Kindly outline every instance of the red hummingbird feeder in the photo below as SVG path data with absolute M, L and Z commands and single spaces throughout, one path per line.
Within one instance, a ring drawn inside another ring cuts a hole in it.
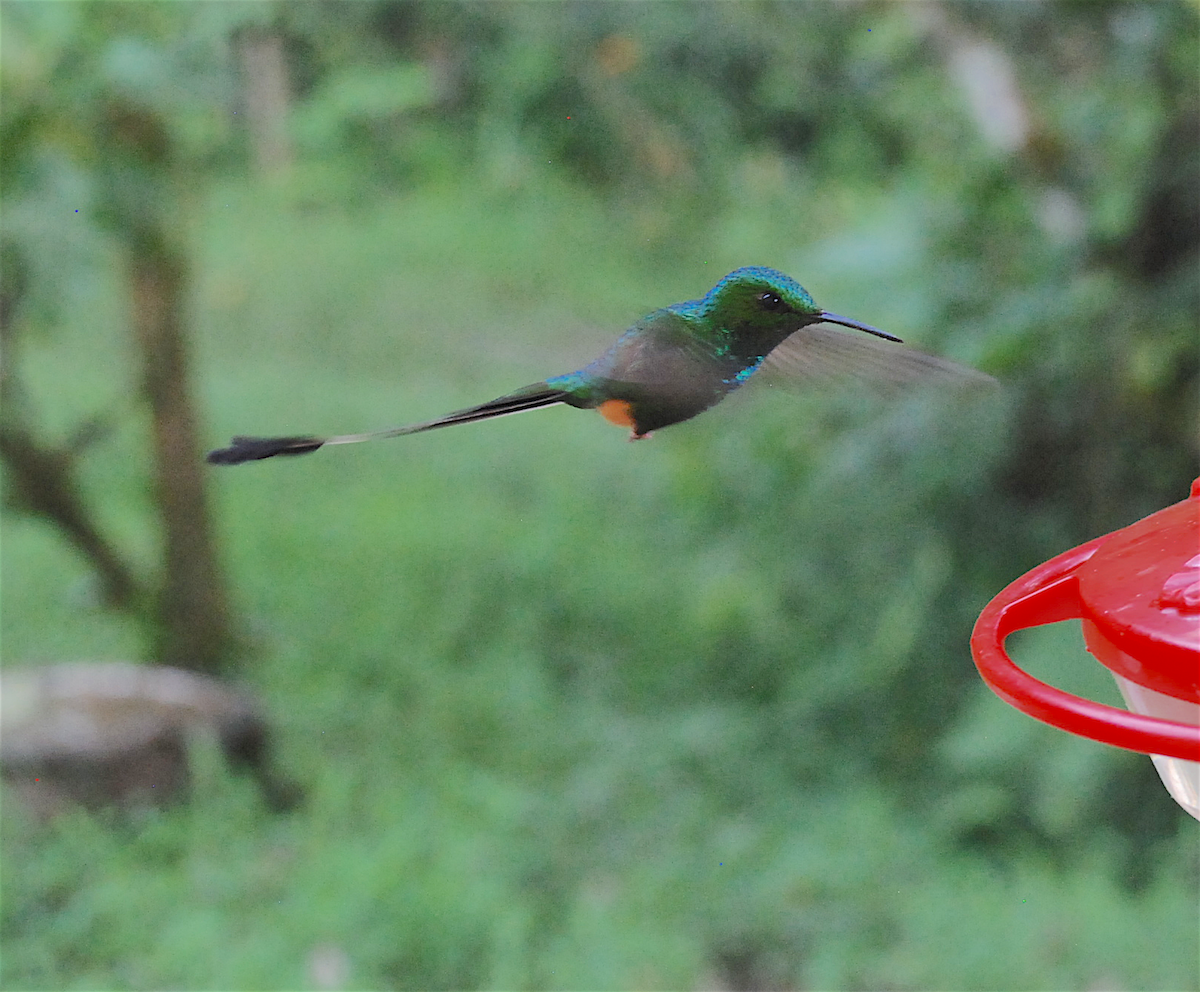
M 970 642 L 975 663 L 986 684 L 1002 699 L 1034 718 L 1077 735 L 1150 755 L 1168 792 L 1188 813 L 1200 820 L 1200 481 L 1192 484 L 1190 498 L 1157 512 L 1133 524 L 1052 558 L 1009 585 L 987 605 L 976 623 Z M 1003 641 L 1014 631 L 1070 619 L 1081 619 L 1086 649 L 1112 673 L 1129 710 L 1122 710 L 1068 694 L 1030 676 L 1010 660 Z

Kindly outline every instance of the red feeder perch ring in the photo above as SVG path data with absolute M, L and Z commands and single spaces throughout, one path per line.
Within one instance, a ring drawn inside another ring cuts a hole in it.
M 979 617 L 971 639 L 972 653 L 982 678 L 1002 699 L 1033 717 L 1071 733 L 1153 756 L 1156 767 L 1172 796 L 1194 816 L 1200 818 L 1200 636 L 1200 478 L 1193 484 L 1191 497 L 1129 526 L 1059 555 L 1013 582 L 991 601 Z M 1004 640 L 1014 631 L 1069 619 L 1081 619 L 1087 648 L 1113 675 L 1130 709 L 1125 711 L 1071 695 L 1030 676 L 1014 663 L 1004 649 Z

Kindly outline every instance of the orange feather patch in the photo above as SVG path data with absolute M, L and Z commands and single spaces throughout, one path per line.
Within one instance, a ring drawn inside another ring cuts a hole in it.
M 596 409 L 608 421 L 618 426 L 634 428 L 634 421 L 631 403 L 625 400 L 617 399 L 610 399 L 600 404 Z

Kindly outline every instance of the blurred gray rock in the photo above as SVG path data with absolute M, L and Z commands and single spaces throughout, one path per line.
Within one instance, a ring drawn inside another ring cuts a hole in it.
M 185 797 L 189 781 L 188 744 L 200 735 L 213 735 L 231 766 L 252 772 L 273 808 L 286 809 L 297 801 L 297 789 L 276 777 L 268 768 L 269 732 L 258 704 L 248 695 L 209 677 L 172 668 L 119 663 L 73 663 L 26 669 L 6 669 L 0 676 L 0 772 L 15 792 L 39 817 L 49 817 L 79 804 L 87 808 L 160 806 Z

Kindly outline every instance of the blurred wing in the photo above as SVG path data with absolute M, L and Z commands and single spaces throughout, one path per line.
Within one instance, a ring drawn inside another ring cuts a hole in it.
M 756 381 L 783 384 L 787 383 L 820 384 L 846 379 L 862 379 L 893 388 L 924 382 L 963 386 L 996 385 L 993 377 L 953 362 L 875 337 L 818 326 L 808 326 L 796 332 L 770 352 L 753 377 Z
M 583 369 L 582 373 L 600 380 L 682 392 L 693 390 L 709 393 L 725 374 L 711 347 L 699 339 L 683 318 L 668 309 L 657 311 L 640 321 L 618 339 L 610 349 Z

